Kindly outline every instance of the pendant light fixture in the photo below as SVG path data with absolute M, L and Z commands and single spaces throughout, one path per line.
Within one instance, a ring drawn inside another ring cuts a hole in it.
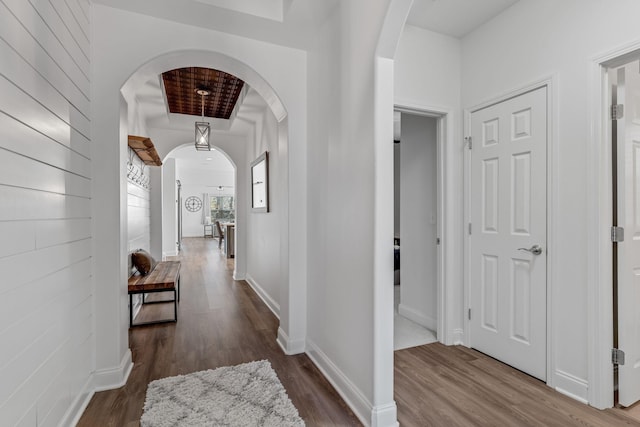
M 210 91 L 200 88 L 196 89 L 196 93 L 201 96 L 202 102 L 202 121 L 198 122 L 199 121 L 195 122 L 195 146 L 196 150 L 201 151 L 211 151 L 210 140 L 210 127 L 209 123 L 204 121 L 204 115 L 205 97 L 209 95 Z

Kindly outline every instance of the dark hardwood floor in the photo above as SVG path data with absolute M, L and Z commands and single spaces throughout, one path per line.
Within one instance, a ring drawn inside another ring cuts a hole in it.
M 306 355 L 286 356 L 276 342 L 278 320 L 245 282 L 232 280 L 233 261 L 228 261 L 217 247 L 217 240 L 198 238 L 185 239 L 183 252 L 178 258 L 181 262 L 181 299 L 178 310 L 178 322 L 134 328 L 129 331 L 129 342 L 133 354 L 134 366 L 126 385 L 118 389 L 96 393 L 79 422 L 78 426 L 123 427 L 139 426 L 148 382 L 156 379 L 257 360 L 268 359 L 307 426 L 347 426 L 360 425 L 357 419 L 332 387 Z M 145 307 L 136 321 L 144 321 L 156 316 L 172 317 L 172 304 L 153 304 Z
M 276 343 L 278 321 L 245 282 L 231 280 L 233 265 L 218 251 L 216 239 L 186 239 L 183 253 L 179 258 L 182 263 L 182 288 L 178 323 L 140 327 L 130 330 L 129 337 L 135 365 L 126 385 L 120 389 L 96 393 L 78 425 L 131 427 L 139 425 L 148 382 L 155 379 L 263 359 L 268 359 L 276 371 L 288 394 L 308 426 L 356 426 L 361 424 L 306 355 L 285 356 Z M 438 427 L 479 426 L 575 426 L 611 427 L 640 424 L 619 410 L 599 411 L 577 402 L 554 391 L 541 382 L 473 350 L 463 347 L 447 347 L 437 343 L 395 352 L 395 397 L 398 407 L 398 418 L 402 426 Z M 172 318 L 172 304 L 146 305 L 138 320 L 163 315 Z

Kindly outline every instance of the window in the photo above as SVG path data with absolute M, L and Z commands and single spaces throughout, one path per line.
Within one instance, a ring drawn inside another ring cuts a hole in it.
M 226 196 L 210 195 L 211 203 L 210 207 L 211 213 L 211 220 L 214 224 L 216 220 L 222 222 L 234 222 L 235 218 L 234 196 Z

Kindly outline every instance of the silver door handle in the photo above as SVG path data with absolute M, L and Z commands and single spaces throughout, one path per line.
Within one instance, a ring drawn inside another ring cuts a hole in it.
M 518 248 L 518 250 L 521 250 L 529 252 L 533 254 L 534 255 L 540 255 L 542 252 L 542 248 L 538 245 L 534 245 L 530 248 Z

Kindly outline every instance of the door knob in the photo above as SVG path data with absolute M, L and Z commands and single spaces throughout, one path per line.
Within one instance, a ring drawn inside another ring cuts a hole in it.
M 542 248 L 538 245 L 534 245 L 530 248 L 518 248 L 518 250 L 521 250 L 529 252 L 533 254 L 534 255 L 540 255 L 542 252 Z

